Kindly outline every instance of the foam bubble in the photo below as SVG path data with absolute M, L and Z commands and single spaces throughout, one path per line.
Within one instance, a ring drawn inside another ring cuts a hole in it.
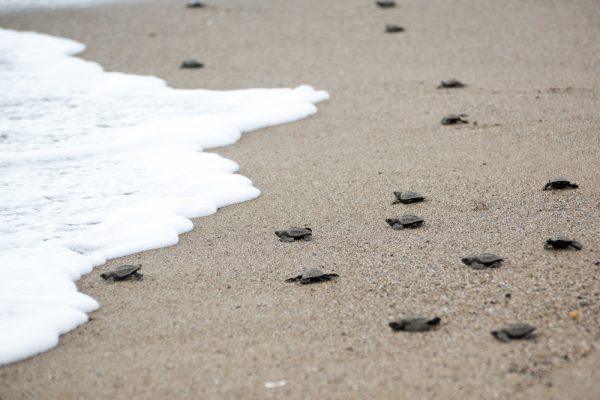
M 252 199 L 260 194 L 248 178 L 235 174 L 239 167 L 235 162 L 202 150 L 235 143 L 243 132 L 300 119 L 316 112 L 315 103 L 329 98 L 327 93 L 304 86 L 293 89 L 254 89 L 224 92 L 201 90 L 174 90 L 158 78 L 105 72 L 99 65 L 71 56 L 83 51 L 84 45 L 73 41 L 30 32 L 18 32 L 0 29 L 0 167 L 0 336 L 0 364 L 22 359 L 55 346 L 59 336 L 87 320 L 87 313 L 99 307 L 96 301 L 78 292 L 73 281 L 108 259 L 176 244 L 180 234 L 194 228 L 190 219 L 211 214 L 221 207 Z

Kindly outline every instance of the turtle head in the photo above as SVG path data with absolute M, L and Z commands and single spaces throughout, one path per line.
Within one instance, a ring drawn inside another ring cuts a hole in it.
M 100 277 L 103 279 L 108 280 L 106 279 L 110 278 L 111 274 L 107 273 L 102 273 L 101 272 Z
M 461 260 L 464 264 L 469 265 L 472 263 L 472 258 L 470 257 L 463 257 L 465 258 L 461 258 Z

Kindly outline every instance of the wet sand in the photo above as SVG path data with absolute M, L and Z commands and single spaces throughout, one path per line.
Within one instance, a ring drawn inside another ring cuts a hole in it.
M 0 368 L 0 399 L 200 399 L 386 399 L 431 398 L 456 399 L 597 399 L 600 392 L 600 268 L 592 263 L 600 257 L 600 137 L 600 8 L 595 0 L 461 0 L 399 1 L 396 9 L 380 10 L 371 1 L 273 0 L 224 0 L 206 9 L 186 10 L 184 1 L 165 0 L 73 10 L 61 10 L 0 16 L 0 27 L 43 32 L 76 39 L 89 45 L 83 58 L 99 62 L 108 70 L 160 76 L 174 87 L 220 89 L 293 86 L 305 83 L 330 91 L 331 100 L 320 104 L 316 115 L 302 121 L 249 133 L 238 144 L 215 151 L 241 164 L 241 171 L 264 193 L 257 200 L 224 208 L 213 216 L 195 220 L 196 230 L 182 236 L 178 246 L 114 260 L 78 281 L 79 289 L 99 300 L 102 306 L 87 324 L 63 336 L 57 348 L 27 360 Z M 386 323 L 405 314 L 439 315 L 443 322 L 437 331 L 417 334 L 391 332 Z M 537 335 L 532 340 L 501 343 L 488 334 L 492 329 L 517 320 L 537 325 Z M 98 276 L 104 270 L 129 262 L 142 263 L 145 281 L 108 285 Z M 283 282 L 306 266 L 318 266 L 341 275 L 336 282 L 302 286 Z M 477 272 L 461 264 L 460 257 L 489 250 L 507 258 L 502 268 Z M 315 232 L 312 242 L 280 243 L 272 231 L 307 223 Z M 543 240 L 563 231 L 584 244 L 583 251 L 544 251 Z M 426 219 L 424 227 L 395 232 L 383 220 L 410 212 Z M 394 190 L 415 190 L 427 195 L 426 203 L 391 205 Z M 547 179 L 563 175 L 581 185 L 576 191 L 541 191 Z M 468 113 L 469 125 L 442 126 L 439 119 L 450 113 Z M 437 90 L 440 79 L 457 78 L 469 85 L 459 90 Z M 179 70 L 181 60 L 195 57 L 207 66 L 200 70 Z M 386 22 L 405 26 L 404 33 L 384 34 Z M 576 322 L 567 314 L 579 308 L 583 317 Z M 283 381 L 285 385 L 268 389 L 264 383 Z

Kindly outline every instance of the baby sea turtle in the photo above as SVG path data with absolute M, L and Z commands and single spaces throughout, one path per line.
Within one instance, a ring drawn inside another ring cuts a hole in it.
M 385 220 L 393 229 L 398 230 L 409 228 L 415 228 L 423 224 L 424 220 L 418 216 L 412 215 L 404 215 L 398 218 L 389 218 Z
M 448 80 L 443 80 L 441 81 L 439 87 L 438 85 L 438 89 L 447 88 L 461 88 L 467 86 L 460 81 L 455 79 L 450 79 Z
M 496 330 L 490 332 L 495 338 L 503 342 L 509 342 L 514 339 L 524 339 L 529 337 L 536 329 L 536 327 L 528 324 L 520 323 L 512 324 Z
M 187 3 L 186 7 L 191 8 L 201 8 L 205 6 L 204 2 L 203 2 L 199 0 L 191 0 Z
M 574 189 L 579 188 L 577 184 L 571 182 L 565 178 L 561 177 L 556 177 L 547 182 L 544 187 L 543 190 L 555 189 Z
M 463 119 L 468 116 L 466 115 L 468 114 L 450 114 L 441 119 L 441 124 L 444 125 L 465 124 L 467 124 L 469 120 Z
M 405 28 L 401 26 L 393 24 L 386 24 L 385 27 L 385 32 L 388 33 L 395 33 L 404 32 L 405 30 Z
M 279 231 L 275 231 L 275 234 L 279 237 L 281 242 L 292 242 L 296 240 L 300 240 L 309 241 L 312 239 L 312 232 L 311 228 L 303 228 L 293 227 L 286 230 Z
M 431 330 L 438 325 L 441 321 L 441 317 L 435 317 L 431 319 L 423 317 L 408 317 L 391 322 L 388 324 L 393 331 L 422 332 Z
M 581 250 L 583 246 L 578 241 L 570 239 L 565 236 L 558 236 L 547 240 L 544 246 L 545 249 L 568 249 Z
M 105 273 L 100 274 L 101 278 L 109 282 L 132 279 L 138 280 L 142 279 L 143 275 L 139 271 L 142 267 L 142 265 L 121 265 L 111 272 Z
M 203 68 L 204 66 L 204 64 L 195 60 L 191 59 L 187 60 L 184 60 L 179 68 L 184 69 Z
M 494 254 L 488 253 L 483 253 L 476 256 L 470 257 L 466 257 L 461 259 L 462 262 L 467 265 L 474 269 L 495 268 L 499 267 L 504 259 Z
M 396 6 L 396 2 L 392 0 L 376 0 L 375 4 L 381 8 L 391 8 Z
M 419 193 L 411 191 L 404 191 L 400 192 L 395 190 L 394 195 L 397 199 L 391 204 L 396 204 L 401 203 L 406 204 L 424 201 L 424 196 Z
M 285 282 L 297 282 L 301 284 L 306 284 L 322 282 L 329 281 L 340 276 L 337 274 L 328 274 L 324 273 L 321 269 L 317 268 L 305 268 L 302 274 L 292 278 L 286 279 Z

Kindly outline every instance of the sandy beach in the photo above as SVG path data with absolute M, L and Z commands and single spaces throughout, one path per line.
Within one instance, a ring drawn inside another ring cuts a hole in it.
M 55 349 L 0 369 L 0 399 L 597 399 L 600 395 L 600 267 L 593 263 L 600 258 L 600 74 L 600 3 L 595 0 L 400 0 L 396 9 L 378 9 L 373 1 L 273 0 L 221 0 L 201 9 L 185 9 L 185 1 L 158 1 L 0 15 L 0 27 L 36 31 L 78 40 L 89 46 L 82 58 L 100 63 L 106 70 L 158 76 L 174 87 L 225 90 L 259 87 L 294 87 L 304 83 L 329 92 L 332 99 L 319 105 L 319 112 L 305 120 L 249 133 L 236 144 L 213 151 L 235 161 L 263 194 L 258 199 L 219 210 L 215 215 L 195 220 L 195 228 L 176 246 L 113 260 L 81 279 L 77 286 L 102 304 L 90 322 L 63 336 Z M 392 319 L 411 314 L 442 317 L 441 327 L 426 333 L 392 332 L 387 325 Z M 527 322 L 538 327 L 533 339 L 500 343 L 488 332 L 511 322 Z M 145 280 L 108 285 L 98 275 L 123 263 L 142 263 Z M 314 265 L 341 275 L 335 282 L 297 286 L 283 281 Z M 499 269 L 476 271 L 460 263 L 461 256 L 490 251 L 507 258 Z M 312 242 L 279 243 L 274 230 L 307 225 L 314 229 Z M 544 240 L 563 232 L 583 243 L 582 251 L 550 251 L 543 248 Z M 407 213 L 425 218 L 423 228 L 395 231 L 384 220 Z M 391 205 L 397 190 L 415 190 L 427 196 L 425 203 Z M 542 191 L 545 182 L 560 175 L 580 184 L 577 190 Z M 441 126 L 440 118 L 453 113 L 468 113 L 469 125 Z M 437 90 L 440 79 L 458 78 L 469 86 L 460 89 Z M 199 59 L 207 66 L 199 70 L 181 70 L 178 65 L 187 58 Z M 406 32 L 384 34 L 385 23 L 401 24 Z M 568 316 L 574 309 L 582 314 L 577 321 Z

